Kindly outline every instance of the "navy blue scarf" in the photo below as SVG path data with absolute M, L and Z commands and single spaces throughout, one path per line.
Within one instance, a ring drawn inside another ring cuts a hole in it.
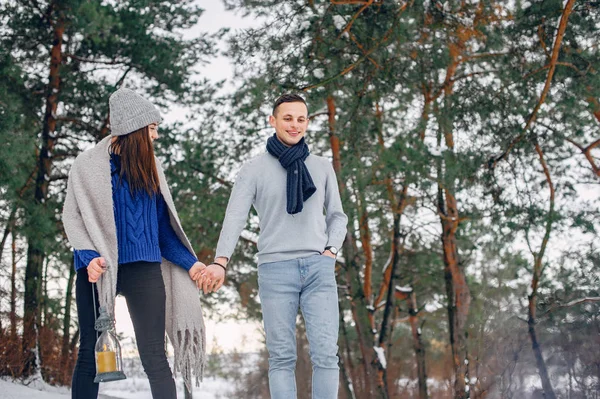
M 277 158 L 282 166 L 287 172 L 287 184 L 286 188 L 287 194 L 287 214 L 295 214 L 301 212 L 303 208 L 303 202 L 307 200 L 316 191 L 316 187 L 304 162 L 310 153 L 303 137 L 298 143 L 291 147 L 287 147 L 277 139 L 275 134 L 267 140 L 267 151 L 273 156 Z

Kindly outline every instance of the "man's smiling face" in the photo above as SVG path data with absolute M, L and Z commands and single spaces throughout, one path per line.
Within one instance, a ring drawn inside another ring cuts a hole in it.
M 301 102 L 288 102 L 280 104 L 275 110 L 274 115 L 269 116 L 269 124 L 275 129 L 277 138 L 284 144 L 287 146 L 292 146 L 296 144 L 304 137 L 308 124 L 308 111 L 306 105 Z

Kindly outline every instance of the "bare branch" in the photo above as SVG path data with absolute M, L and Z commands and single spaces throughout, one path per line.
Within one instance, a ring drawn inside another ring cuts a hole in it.
M 600 297 L 584 297 L 586 298 L 582 298 L 571 301 L 565 304 L 555 305 L 551 307 L 545 312 L 539 317 L 542 317 L 555 310 L 570 307 L 584 303 L 596 302 L 600 302 Z

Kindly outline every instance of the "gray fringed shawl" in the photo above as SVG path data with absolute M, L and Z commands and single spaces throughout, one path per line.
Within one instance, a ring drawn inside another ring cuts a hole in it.
M 118 251 L 116 229 L 113 208 L 109 147 L 111 136 L 104 139 L 93 148 L 84 152 L 77 157 L 70 171 L 63 213 L 63 223 L 69 242 L 75 250 L 94 250 L 106 259 L 107 270 L 98 281 L 99 302 L 114 317 L 114 299 L 116 295 L 116 288 L 118 265 Z M 190 278 L 187 271 L 163 258 L 161 267 L 166 291 L 166 331 L 175 351 L 175 369 L 181 371 L 186 385 L 191 392 L 192 372 L 197 386 L 201 379 L 205 362 L 205 331 L 202 311 L 195 283 Z M 157 159 L 157 166 L 161 192 L 169 209 L 171 224 L 182 243 L 193 253 L 193 249 L 182 228 L 162 169 Z

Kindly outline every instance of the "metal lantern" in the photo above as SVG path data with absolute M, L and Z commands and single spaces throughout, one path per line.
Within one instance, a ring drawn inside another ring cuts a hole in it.
M 114 332 L 114 323 L 105 308 L 100 307 L 100 314 L 95 323 L 95 329 L 101 333 L 95 345 L 96 375 L 94 383 L 122 380 L 127 378 L 123 371 L 122 363 L 121 348 L 118 340 Z

